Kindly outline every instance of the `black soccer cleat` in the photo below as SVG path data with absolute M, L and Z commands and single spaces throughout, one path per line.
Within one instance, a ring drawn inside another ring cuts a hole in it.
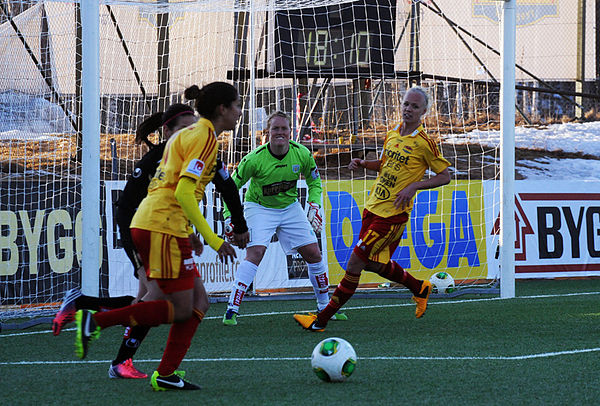
M 160 376 L 155 370 L 151 378 L 151 385 L 154 391 L 179 390 L 197 390 L 202 389 L 198 385 L 185 381 L 177 372 L 172 374 L 168 376 Z

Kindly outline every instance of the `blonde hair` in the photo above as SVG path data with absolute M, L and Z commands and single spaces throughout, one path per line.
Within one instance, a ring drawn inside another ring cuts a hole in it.
M 431 100 L 429 94 L 426 89 L 420 86 L 414 86 L 409 89 L 405 92 L 404 98 L 411 92 L 417 92 L 423 96 L 426 105 L 426 109 L 425 112 L 426 114 L 429 110 L 431 106 Z

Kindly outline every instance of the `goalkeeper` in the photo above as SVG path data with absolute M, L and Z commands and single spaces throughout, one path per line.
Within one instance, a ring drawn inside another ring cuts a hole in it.
M 416 304 L 415 316 L 420 319 L 426 311 L 428 298 L 431 290 L 431 283 L 427 280 L 417 280 L 397 263 L 390 259 L 401 239 L 413 205 L 413 200 L 418 190 L 435 188 L 450 183 L 449 168 L 450 164 L 441 154 L 436 144 L 427 134 L 421 121 L 429 106 L 429 95 L 420 87 L 413 87 L 404 94 L 401 110 L 403 121 L 387 133 L 380 158 L 375 160 L 352 159 L 348 168 L 353 170 L 361 167 L 379 172 L 363 211 L 362 222 L 358 243 L 354 248 L 347 265 L 345 275 L 335 290 L 327 307 L 317 315 L 294 314 L 294 319 L 304 328 L 311 331 L 323 331 L 331 317 L 347 302 L 357 289 L 362 269 L 374 272 L 387 279 L 405 285 L 413 294 L 413 300 Z M 423 176 L 428 168 L 437 174 L 423 181 Z
M 239 189 L 250 181 L 244 200 L 244 213 L 250 233 L 250 237 L 245 258 L 238 267 L 228 302 L 228 307 L 223 319 L 224 325 L 230 326 L 237 325 L 237 317 L 242 300 L 254 278 L 272 236 L 276 233 L 280 243 L 287 255 L 297 251 L 307 263 L 309 276 L 317 301 L 317 313 L 329 303 L 327 267 L 323 260 L 317 241 L 317 234 L 321 232 L 322 222 L 320 207 L 322 189 L 319 173 L 312 155 L 306 147 L 290 139 L 291 135 L 290 121 L 286 114 L 278 111 L 272 114 L 267 121 L 268 142 L 253 151 L 243 158 L 232 177 Z M 308 219 L 298 199 L 297 182 L 302 174 L 308 186 Z M 235 227 L 231 227 L 229 207 L 225 206 L 224 212 L 226 235 L 235 231 Z M 338 320 L 348 319 L 344 314 L 338 313 L 332 317 Z

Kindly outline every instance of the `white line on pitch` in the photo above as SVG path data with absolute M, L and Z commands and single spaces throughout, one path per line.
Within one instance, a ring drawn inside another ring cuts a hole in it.
M 551 352 L 513 356 L 465 356 L 461 357 L 447 356 L 440 357 L 438 356 L 389 356 L 367 357 L 358 357 L 358 360 L 378 360 L 376 361 L 399 360 L 437 361 L 444 360 L 452 361 L 455 360 L 461 361 L 480 360 L 499 360 L 503 361 L 535 359 L 540 358 L 546 358 L 569 355 L 594 352 L 600 352 L 600 347 L 596 348 Z M 183 362 L 224 362 L 228 361 L 232 362 L 277 361 L 308 361 L 311 357 L 251 357 L 247 358 L 241 357 L 232 357 L 230 358 L 196 358 L 184 359 Z M 21 365 L 53 365 L 76 364 L 102 364 L 112 362 L 109 360 L 90 360 L 88 361 L 30 361 L 0 362 L 0 365 L 18 366 Z M 147 359 L 145 360 L 136 360 L 136 363 L 158 363 L 161 359 Z
M 600 292 L 583 292 L 560 294 L 540 295 L 522 296 L 506 299 L 498 297 L 486 298 L 480 298 L 456 300 L 450 300 L 430 301 L 428 305 L 430 306 L 434 305 L 461 304 L 473 302 L 498 301 L 503 300 L 538 299 L 591 295 L 598 295 Z M 286 315 L 301 313 L 314 312 L 314 308 L 307 310 L 299 310 L 280 312 L 269 312 L 246 314 L 241 315 L 242 318 L 251 317 Z M 368 306 L 350 306 L 342 308 L 345 310 L 360 310 L 376 308 L 414 306 L 413 302 L 400 303 L 384 305 Z M 5 334 L 0 334 L 0 338 L 50 333 L 51 330 L 27 332 Z M 222 316 L 211 316 L 203 318 L 207 320 L 221 319 Z M 74 331 L 74 328 L 62 329 L 62 331 Z

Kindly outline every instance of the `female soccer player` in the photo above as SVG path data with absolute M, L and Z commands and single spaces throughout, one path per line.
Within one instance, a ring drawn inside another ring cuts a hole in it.
M 436 144 L 426 133 L 421 120 L 429 108 L 429 97 L 422 87 L 413 87 L 406 92 L 402 105 L 402 122 L 389 131 L 386 137 L 380 159 L 370 161 L 353 158 L 348 167 L 352 170 L 362 167 L 379 172 L 368 199 L 363 214 L 362 225 L 359 235 L 359 240 L 352 253 L 347 266 L 345 275 L 334 292 L 328 306 L 317 315 L 307 315 L 297 314 L 293 317 L 303 328 L 313 331 L 323 331 L 331 317 L 349 300 L 357 288 L 362 270 L 374 272 L 385 278 L 402 284 L 410 289 L 417 306 L 415 314 L 418 319 L 425 313 L 432 284 L 427 280 L 417 280 L 391 258 L 398 245 L 413 206 L 413 198 L 418 190 L 429 189 L 450 183 L 448 167 L 450 163 L 442 157 Z M 422 180 L 427 169 L 431 169 L 436 175 L 426 180 Z
M 246 257 L 238 267 L 228 304 L 228 308 L 223 318 L 223 323 L 230 326 L 237 325 L 237 316 L 243 298 L 255 275 L 273 234 L 277 234 L 280 243 L 286 253 L 297 251 L 307 263 L 309 278 L 313 286 L 317 301 L 317 312 L 329 303 L 327 267 L 323 260 L 317 241 L 316 233 L 321 232 L 322 220 L 319 213 L 322 189 L 319 173 L 311 153 L 305 146 L 291 140 L 290 120 L 284 112 L 274 112 L 267 121 L 268 143 L 259 147 L 244 157 L 232 176 L 238 188 L 251 181 L 245 197 L 244 213 L 251 232 L 251 238 L 246 253 Z M 309 205 L 308 220 L 299 202 L 296 184 L 301 175 L 305 178 L 308 188 L 307 204 Z M 347 320 L 346 316 L 342 313 L 335 315 L 337 320 Z M 223 214 L 227 224 L 229 213 L 226 207 Z
M 82 359 L 86 356 L 89 343 L 98 336 L 100 329 L 119 324 L 153 326 L 168 323 L 172 325 L 161 362 L 151 379 L 153 390 L 189 390 L 200 389 L 197 385 L 187 382 L 175 372 L 188 349 L 196 329 L 209 306 L 208 298 L 192 256 L 188 236 L 191 232 L 188 225 L 190 221 L 223 261 L 234 260 L 236 256 L 235 251 L 231 245 L 214 234 L 201 213 L 196 196 L 202 196 L 206 184 L 213 178 L 217 160 L 217 135 L 224 131 L 233 129 L 241 114 L 241 102 L 236 89 L 228 83 L 214 82 L 199 89 L 196 85 L 185 90 L 186 99 L 196 99 L 195 108 L 202 117 L 197 123 L 182 130 L 169 139 L 159 166 L 150 184 L 148 195 L 141 203 L 133 218 L 131 225 L 131 235 L 142 260 L 149 281 L 148 290 L 143 302 L 120 309 L 95 313 L 84 310 L 78 311 L 76 315 L 77 329 L 76 352 Z M 240 239 L 243 246 L 248 240 L 248 232 Z
M 185 104 L 177 103 L 168 107 L 165 112 L 157 112 L 139 124 L 136 134 L 136 142 L 147 144 L 151 149 L 136 163 L 133 173 L 128 180 L 117 204 L 116 220 L 119 227 L 123 247 L 133 265 L 134 275 L 140 282 L 137 297 L 128 296 L 99 298 L 83 295 L 79 289 L 72 289 L 68 291 L 56 316 L 53 321 L 53 335 L 58 335 L 65 324 L 73 321 L 75 312 L 80 309 L 105 310 L 123 307 L 141 300 L 147 291 L 145 271 L 131 237 L 130 223 L 140 203 L 147 194 L 148 187 L 162 157 L 167 140 L 179 130 L 195 123 L 197 119 L 193 108 Z M 147 375 L 133 366 L 132 359 L 149 330 L 149 326 L 139 326 L 127 327 L 118 354 L 109 367 L 108 374 L 109 378 L 147 378 Z M 240 237 L 247 231 L 237 187 L 229 175 L 224 164 L 218 159 L 213 182 L 225 202 L 233 208 L 233 222 L 236 228 L 234 240 Z M 197 255 L 201 255 L 204 246 L 193 232 L 190 236 L 190 243 Z M 155 146 L 147 137 L 158 130 L 162 128 L 164 141 Z

